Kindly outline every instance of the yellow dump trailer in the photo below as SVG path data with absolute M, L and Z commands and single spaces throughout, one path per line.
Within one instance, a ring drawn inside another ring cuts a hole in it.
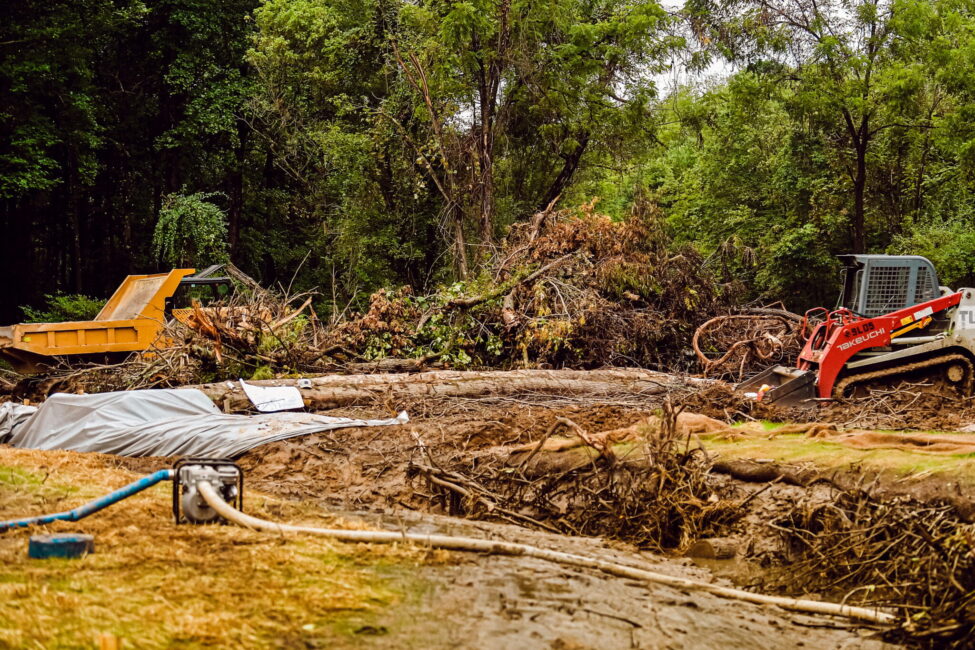
M 181 284 L 211 284 L 226 281 L 226 278 L 203 277 L 206 273 L 193 277 L 195 269 L 176 269 L 164 274 L 128 276 L 93 321 L 50 323 L 25 323 L 0 328 L 0 356 L 20 372 L 35 372 L 51 364 L 54 357 L 80 355 L 103 355 L 109 357 L 116 354 L 147 350 L 160 342 L 160 336 L 172 306 L 169 302 Z M 210 272 L 219 267 L 211 267 Z

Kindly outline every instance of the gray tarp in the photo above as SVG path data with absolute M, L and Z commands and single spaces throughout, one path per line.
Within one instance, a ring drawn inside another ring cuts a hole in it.
M 0 405 L 0 444 L 18 427 L 29 419 L 36 411 L 38 407 L 18 404 L 13 402 L 7 402 Z
M 292 437 L 340 428 L 393 425 L 408 422 L 405 411 L 396 418 L 381 420 L 362 420 L 301 413 L 274 413 L 251 416 L 223 414 L 204 393 L 195 389 L 159 389 L 103 393 L 88 395 L 56 394 L 51 396 L 31 414 L 33 408 L 13 404 L 0 407 L 0 442 L 23 448 L 68 450 L 105 453 L 127 456 L 187 456 L 233 458 L 259 445 Z

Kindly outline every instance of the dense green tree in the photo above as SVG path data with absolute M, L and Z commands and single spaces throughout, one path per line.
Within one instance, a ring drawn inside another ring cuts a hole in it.
M 189 195 L 175 194 L 164 197 L 157 224 L 154 231 L 152 243 L 153 252 L 160 260 L 173 267 L 195 266 L 205 268 L 209 264 L 227 262 L 227 214 L 210 200 L 218 196 L 214 193 L 196 193 Z
M 803 7 L 826 12 L 829 5 L 782 4 L 787 13 L 751 3 L 705 7 L 708 21 L 702 20 L 702 5 L 693 5 L 698 40 L 721 47 L 739 69 L 711 85 L 681 88 L 666 99 L 659 111 L 668 125 L 658 131 L 659 147 L 649 147 L 630 158 L 624 182 L 647 187 L 663 208 L 678 237 L 699 243 L 723 263 L 736 263 L 737 272 L 767 298 L 788 300 L 795 307 L 830 304 L 836 288 L 834 255 L 855 250 L 928 254 L 946 266 L 945 276 L 952 281 L 975 283 L 967 264 L 947 261 L 943 242 L 953 241 L 952 252 L 967 259 L 972 226 L 970 177 L 966 170 L 966 143 L 971 139 L 970 88 L 972 14 L 964 3 L 913 1 L 888 4 L 880 14 L 857 3 L 837 6 L 833 21 L 789 13 Z M 847 40 L 862 49 L 883 31 L 875 54 L 846 47 Z M 814 32 L 831 34 L 822 45 L 796 23 L 807 24 Z M 872 36 L 869 26 L 878 15 L 884 18 Z
M 252 256 L 270 256 L 276 265 L 294 270 L 307 255 L 302 280 L 341 298 L 367 292 L 379 284 L 395 280 L 423 286 L 437 267 L 436 207 L 416 170 L 415 155 L 377 112 L 382 105 L 399 115 L 409 108 L 396 106 L 399 89 L 390 72 L 386 15 L 381 4 L 369 0 L 342 2 L 269 0 L 255 14 L 256 35 L 247 57 L 255 72 L 256 91 L 248 105 L 251 127 L 267 153 L 263 173 L 274 188 L 271 210 L 260 210 L 264 225 L 250 246 Z
M 15 278 L 0 304 L 0 318 L 11 321 L 19 316 L 17 305 L 39 302 L 42 293 L 65 289 L 106 296 L 126 272 L 145 272 L 156 267 L 149 246 L 164 196 L 186 186 L 191 191 L 222 190 L 227 196 L 231 240 L 235 237 L 243 202 L 243 173 L 246 130 L 240 110 L 248 91 L 243 55 L 251 28 L 246 19 L 257 0 L 214 3 L 201 0 L 174 0 L 146 3 L 136 0 L 41 2 L 4 3 L 0 20 L 0 232 L 0 273 Z
M 498 228 L 544 207 L 562 195 L 589 153 L 617 145 L 624 131 L 635 141 L 648 125 L 656 89 L 652 78 L 677 42 L 668 35 L 669 17 L 655 1 L 614 0 L 593 3 L 568 0 L 548 4 L 526 1 L 448 2 L 433 0 L 403 7 L 392 51 L 412 93 L 428 135 L 417 147 L 424 169 L 434 180 L 448 206 L 454 234 L 455 256 L 463 273 L 464 224 L 474 221 L 479 259 L 491 253 Z
M 904 78 L 911 64 L 898 55 L 896 22 L 901 6 L 891 0 L 728 0 L 720 8 L 732 14 L 717 23 L 715 40 L 733 60 L 761 64 L 755 68 L 791 89 L 791 111 L 796 118 L 806 120 L 820 131 L 823 138 L 837 147 L 850 184 L 851 204 L 849 212 L 850 251 L 865 252 L 867 245 L 867 208 L 865 200 L 868 185 L 869 163 L 877 137 L 885 130 L 903 124 L 897 111 L 888 110 L 892 103 L 909 103 L 922 88 Z
M 202 265 L 225 255 L 262 281 L 318 289 L 337 304 L 359 299 L 384 283 L 410 283 L 422 291 L 435 283 L 465 277 L 489 259 L 508 226 L 559 199 L 570 206 L 601 198 L 600 208 L 620 219 L 656 201 L 676 243 L 692 243 L 767 299 L 787 299 L 793 307 L 828 302 L 834 290 L 834 254 L 856 250 L 927 254 L 935 260 L 947 282 L 975 284 L 975 179 L 975 16 L 968 0 L 691 0 L 680 12 L 668 13 L 655 1 L 399 0 L 80 0 L 76 2 L 23 0 L 0 9 L 0 274 L 13 279 L 0 299 L 0 321 L 20 318 L 19 307 L 60 291 L 105 297 L 126 272 L 147 272 L 189 260 Z M 726 76 L 685 85 L 662 97 L 656 84 L 669 62 L 705 64 L 710 58 L 730 62 Z
M 318 204 L 302 206 L 311 221 L 320 220 L 325 229 L 354 230 L 361 247 L 361 225 L 380 215 L 392 223 L 383 244 L 392 249 L 403 245 L 404 225 L 422 237 L 441 231 L 458 277 L 466 276 L 470 258 L 486 260 L 502 227 L 543 207 L 563 193 L 588 152 L 615 145 L 625 131 L 640 133 L 650 112 L 654 89 L 651 76 L 674 41 L 665 30 L 669 17 L 653 2 L 622 1 L 587 3 L 566 0 L 546 5 L 530 2 L 455 2 L 385 3 L 270 0 L 257 13 L 258 34 L 250 58 L 259 74 L 260 91 L 254 103 L 261 129 L 274 144 L 275 162 Z M 348 240 L 339 249 L 353 248 Z

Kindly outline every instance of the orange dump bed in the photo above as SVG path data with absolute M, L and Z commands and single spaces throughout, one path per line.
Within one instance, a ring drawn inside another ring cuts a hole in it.
M 52 323 L 29 323 L 0 328 L 0 356 L 23 372 L 44 364 L 52 356 L 142 351 L 148 349 L 157 341 L 165 322 L 166 300 L 172 296 L 183 278 L 194 273 L 194 269 L 177 269 L 165 274 L 128 276 L 93 321 Z

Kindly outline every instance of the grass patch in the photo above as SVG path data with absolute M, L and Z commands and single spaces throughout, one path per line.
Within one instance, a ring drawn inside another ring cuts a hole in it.
M 767 420 L 760 420 L 758 423 L 764 431 L 770 432 L 780 428 L 786 425 L 786 423 Z M 746 421 L 732 423 L 731 428 L 740 428 L 744 426 L 753 424 L 752 422 Z
M 81 532 L 95 535 L 95 553 L 79 560 L 30 560 L 26 553 L 30 530 L 11 531 L 0 535 L 0 647 L 92 647 L 102 633 L 121 637 L 126 647 L 150 648 L 243 647 L 348 647 L 360 644 L 355 635 L 370 634 L 366 621 L 407 600 L 423 585 L 413 574 L 417 565 L 428 560 L 428 551 L 410 546 L 374 546 L 339 544 L 328 540 L 294 535 L 275 536 L 231 526 L 175 526 L 171 517 L 170 484 L 163 483 L 77 523 L 61 522 L 44 528 L 44 532 Z M 0 448 L 0 518 L 4 519 L 68 509 L 134 480 L 138 475 L 113 466 L 111 457 L 67 452 L 41 452 Z M 317 526 L 338 523 L 309 505 L 274 500 L 248 492 L 247 511 L 276 520 L 305 521 Z
M 45 477 L 41 474 L 29 470 L 21 467 L 0 465 L 0 487 L 4 488 L 11 487 L 17 488 L 23 486 L 31 487 L 40 485 Z
M 701 436 L 709 452 L 717 452 L 722 459 L 732 460 L 743 459 L 766 459 L 789 464 L 811 463 L 823 469 L 850 469 L 856 467 L 864 470 L 882 472 L 900 478 L 921 475 L 938 475 L 955 479 L 962 485 L 975 486 L 975 457 L 971 454 L 941 455 L 897 449 L 858 449 L 825 440 L 809 438 L 802 434 L 783 434 L 770 439 L 760 436 L 731 441 L 718 436 Z

